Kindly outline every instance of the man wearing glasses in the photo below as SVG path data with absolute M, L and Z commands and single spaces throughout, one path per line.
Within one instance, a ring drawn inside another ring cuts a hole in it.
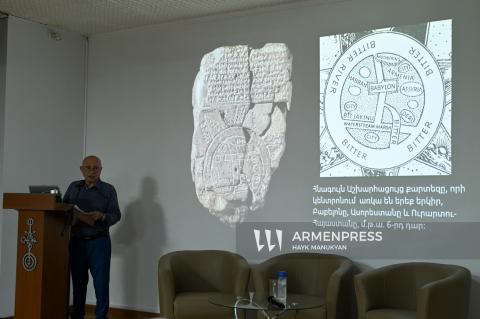
M 101 160 L 95 156 L 87 156 L 83 161 L 80 169 L 84 179 L 72 182 L 66 191 L 63 201 L 77 206 L 84 214 L 89 222 L 78 221 L 71 227 L 71 274 L 73 286 L 73 308 L 72 319 L 83 319 L 85 314 L 85 306 L 89 270 L 92 276 L 97 301 L 95 313 L 97 319 L 106 319 L 109 306 L 109 282 L 111 251 L 111 243 L 108 228 L 120 220 L 121 216 L 116 192 L 113 186 L 99 179 L 102 169 Z

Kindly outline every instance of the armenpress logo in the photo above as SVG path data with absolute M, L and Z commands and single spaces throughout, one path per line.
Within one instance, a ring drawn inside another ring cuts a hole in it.
M 272 231 L 269 229 L 264 229 L 265 241 L 262 240 L 262 231 L 257 229 L 254 229 L 255 241 L 256 241 L 257 249 L 258 252 L 262 251 L 265 246 L 264 242 L 266 242 L 267 248 L 268 246 L 268 251 L 271 252 L 278 244 L 278 248 L 281 252 L 282 248 L 282 241 L 283 231 L 278 229 L 275 230 L 276 238 L 276 242 L 275 244 L 272 240 Z

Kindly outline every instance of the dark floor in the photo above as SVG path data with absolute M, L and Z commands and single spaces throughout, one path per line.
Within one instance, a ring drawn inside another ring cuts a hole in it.
M 161 318 L 159 314 L 143 312 L 139 312 L 130 310 L 114 309 L 110 309 L 109 312 L 109 319 L 136 319 Z M 85 319 L 95 319 L 94 311 L 94 307 L 90 306 L 86 306 L 86 314 Z

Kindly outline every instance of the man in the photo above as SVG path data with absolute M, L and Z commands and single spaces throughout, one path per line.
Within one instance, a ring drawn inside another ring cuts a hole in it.
M 83 211 L 87 213 L 92 222 L 88 224 L 81 221 L 76 222 L 71 229 L 71 274 L 73 286 L 73 310 L 72 319 L 83 319 L 85 314 L 85 306 L 89 270 L 92 276 L 97 301 L 95 313 L 97 319 L 106 319 L 109 306 L 109 282 L 111 251 L 111 243 L 108 228 L 120 220 L 121 216 L 116 192 L 113 186 L 100 180 L 102 168 L 100 159 L 95 156 L 87 156 L 83 161 L 80 169 L 84 179 L 72 182 L 65 193 L 64 202 L 76 205 Z

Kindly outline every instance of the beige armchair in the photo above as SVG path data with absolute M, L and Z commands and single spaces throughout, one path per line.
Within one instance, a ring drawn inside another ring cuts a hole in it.
M 244 258 L 231 252 L 214 250 L 204 250 L 202 251 L 180 251 L 172 252 L 161 257 L 159 261 L 158 272 L 160 310 L 161 316 L 171 319 L 232 319 L 232 309 L 213 305 L 208 302 L 208 297 L 220 294 L 245 295 L 248 283 L 250 270 L 249 266 Z
M 293 316 L 297 319 L 315 318 L 316 319 L 343 319 L 350 318 L 353 306 L 354 299 L 353 288 L 353 277 L 355 269 L 353 263 L 348 258 L 336 255 L 321 254 L 313 253 L 290 253 L 274 257 L 252 268 L 253 281 L 256 293 L 264 294 L 268 294 L 269 284 L 268 280 L 277 277 L 277 271 L 282 270 L 287 271 L 287 301 L 288 299 L 288 294 L 299 294 L 317 296 L 325 299 L 325 307 L 299 311 L 286 316 L 282 315 L 282 319 Z
M 469 299 L 471 276 L 469 270 L 459 266 L 430 263 L 421 263 L 417 262 L 391 265 L 371 271 L 356 275 L 355 282 L 359 319 L 466 319 L 468 315 Z

